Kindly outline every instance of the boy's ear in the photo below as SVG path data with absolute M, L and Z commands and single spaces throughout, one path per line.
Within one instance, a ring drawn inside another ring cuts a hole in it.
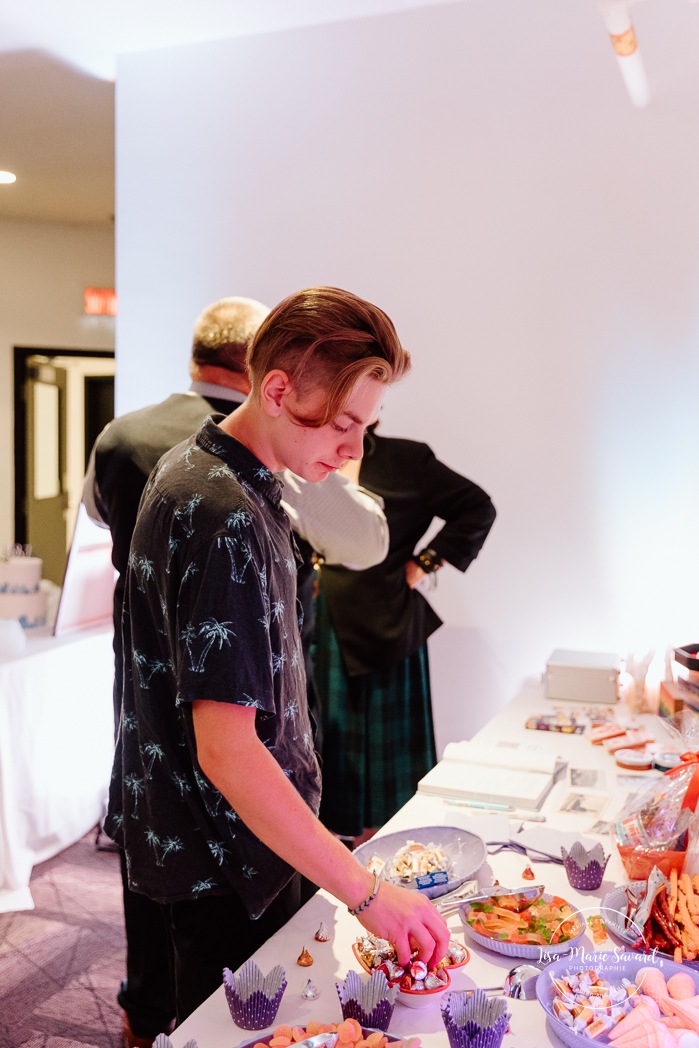
M 278 369 L 267 372 L 262 381 L 260 392 L 261 401 L 266 412 L 272 417 L 278 417 L 281 412 L 283 399 L 291 392 L 292 386 L 291 381 L 287 373 Z

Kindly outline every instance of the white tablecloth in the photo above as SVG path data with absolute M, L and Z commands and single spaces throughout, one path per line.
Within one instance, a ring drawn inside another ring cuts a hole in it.
M 362 928 L 328 893 L 320 892 L 253 956 L 265 974 L 277 963 L 285 968 L 288 984 L 274 1025 L 284 1023 L 304 1025 L 310 1018 L 335 1023 L 342 1018 L 334 981 L 344 979 L 349 969 L 361 970 L 350 949 Z M 606 814 L 611 816 L 633 786 L 628 782 L 617 783 L 615 762 L 600 746 L 592 746 L 587 737 L 524 730 L 527 714 L 553 711 L 554 705 L 543 697 L 540 686 L 532 685 L 495 717 L 475 738 L 490 741 L 507 735 L 559 754 L 577 768 L 601 769 L 606 776 L 609 794 Z M 521 885 L 524 868 L 530 864 L 538 882 L 580 908 L 585 916 L 599 912 L 599 900 L 617 884 L 627 881 L 616 849 L 610 849 L 608 837 L 589 838 L 603 841 L 606 851 L 613 850 L 601 888 L 593 893 L 579 893 L 570 887 L 563 866 L 533 861 L 520 854 L 506 850 L 492 856 L 477 876 L 482 887 L 496 879 L 508 886 Z M 381 833 L 441 825 L 470 829 L 486 840 L 497 840 L 510 830 L 515 834 L 521 825 L 502 815 L 488 816 L 448 804 L 445 800 L 418 794 L 382 829 Z M 170 1036 L 176 1048 L 181 1048 L 193 1037 L 201 1048 L 234 1048 L 256 1037 L 233 1024 L 222 987 Z M 499 986 L 516 960 L 469 943 L 457 913 L 448 920 L 454 936 L 466 942 L 472 954 L 469 964 L 452 974 L 452 989 Z M 556 845 L 587 835 L 597 815 L 558 812 L 559 803 L 568 786 L 563 781 L 554 788 L 541 809 L 548 820 L 543 824 L 525 823 L 525 834 L 556 838 Z M 443 1048 L 448 1044 L 438 1003 L 431 1002 L 418 1010 L 396 1004 L 389 1032 L 396 1036 L 419 1035 L 424 1048 Z M 542 1045 L 559 1043 L 547 1027 L 544 1013 L 536 1001 L 508 1001 L 512 1020 L 503 1045 L 508 1048 L 538 1048 Z M 317 1000 L 308 1002 L 301 997 L 301 991 L 310 977 L 321 992 Z M 328 944 L 314 941 L 314 934 L 322 920 L 332 932 Z M 304 945 L 310 950 L 315 962 L 309 969 L 295 964 Z M 581 944 L 588 952 L 595 949 L 588 933 Z
M 111 627 L 101 627 L 55 638 L 45 635 L 30 636 L 24 654 L 0 658 L 0 912 L 33 907 L 28 885 L 33 866 L 51 857 L 78 840 L 103 817 L 112 762 L 114 729 L 112 696 L 113 660 Z

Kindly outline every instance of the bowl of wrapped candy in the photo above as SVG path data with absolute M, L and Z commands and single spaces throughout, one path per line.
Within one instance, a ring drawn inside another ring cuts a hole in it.
M 451 940 L 447 956 L 434 968 L 429 970 L 424 962 L 414 959 L 405 967 L 397 962 L 395 947 L 390 942 L 367 933 L 358 938 L 353 945 L 353 952 L 364 970 L 372 974 L 377 971 L 383 971 L 389 984 L 398 986 L 397 1001 L 409 1007 L 422 1007 L 442 994 L 451 986 L 450 969 L 460 967 L 468 962 L 470 955 L 465 946 L 456 940 Z

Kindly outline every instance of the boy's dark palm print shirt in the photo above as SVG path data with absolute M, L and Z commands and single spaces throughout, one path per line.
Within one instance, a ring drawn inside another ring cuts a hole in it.
M 203 699 L 255 707 L 257 733 L 308 805 L 317 812 L 321 784 L 308 713 L 296 597 L 296 562 L 288 518 L 280 506 L 280 486 L 272 473 L 249 451 L 208 418 L 195 436 L 179 444 L 161 459 L 145 489 L 131 546 L 122 626 L 124 650 L 124 698 L 111 785 L 107 830 L 125 848 L 131 887 L 162 903 L 233 891 L 244 900 L 251 917 L 259 916 L 291 876 L 292 869 L 253 835 L 197 765 L 191 701 Z M 248 784 L 261 792 L 269 788 L 262 782 Z

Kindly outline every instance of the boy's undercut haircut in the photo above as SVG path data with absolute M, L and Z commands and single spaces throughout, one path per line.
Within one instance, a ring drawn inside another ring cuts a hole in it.
M 291 295 L 276 306 L 261 325 L 249 349 L 247 363 L 252 395 L 258 394 L 264 375 L 277 368 L 288 375 L 297 394 L 302 397 L 317 389 L 325 389 L 327 396 L 322 415 L 312 418 L 293 415 L 300 424 L 318 428 L 340 416 L 358 380 L 368 376 L 388 385 L 400 378 L 410 370 L 410 355 L 401 345 L 392 321 L 382 310 L 348 291 L 332 287 L 312 287 Z
M 269 311 L 268 307 L 255 300 L 242 297 L 226 297 L 207 306 L 195 322 L 191 360 L 193 364 L 200 366 L 214 366 L 224 368 L 229 371 L 245 373 L 247 353 L 256 330 Z

